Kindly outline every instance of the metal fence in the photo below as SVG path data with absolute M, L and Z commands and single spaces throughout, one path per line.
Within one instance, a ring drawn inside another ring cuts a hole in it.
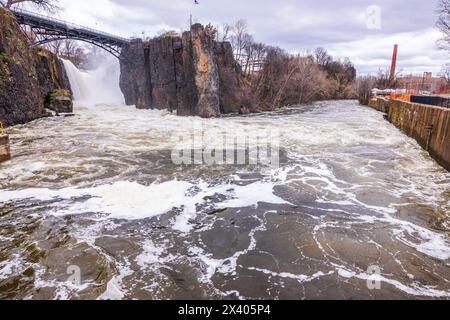
M 447 98 L 439 96 L 411 96 L 411 102 L 414 103 L 424 104 L 429 105 L 438 106 L 446 108 L 450 108 L 450 98 Z

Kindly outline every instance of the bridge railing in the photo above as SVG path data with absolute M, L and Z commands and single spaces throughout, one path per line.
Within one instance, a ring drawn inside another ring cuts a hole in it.
M 130 39 L 122 37 L 117 36 L 110 33 L 108 33 L 91 28 L 79 25 L 60 19 L 40 14 L 19 8 L 16 8 L 11 10 L 13 14 L 21 15 L 25 15 L 33 17 L 39 19 L 55 22 L 62 24 L 67 27 L 68 30 L 72 29 L 76 30 L 76 29 L 88 31 L 94 33 L 105 36 L 110 38 L 114 38 L 124 42 L 129 42 Z

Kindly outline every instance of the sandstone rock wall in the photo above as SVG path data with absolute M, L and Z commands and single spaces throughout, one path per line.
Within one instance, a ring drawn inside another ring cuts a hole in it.
M 129 46 L 123 49 L 121 59 L 121 73 L 120 86 L 128 105 L 134 104 L 138 108 L 176 110 L 178 115 L 194 115 L 204 117 L 214 117 L 224 113 L 233 113 L 249 107 L 249 101 L 243 92 L 244 82 L 240 68 L 234 59 L 230 43 L 217 43 L 202 25 L 197 24 L 192 26 L 191 30 L 180 37 L 162 37 L 145 42 L 138 40 L 132 41 Z
M 70 90 L 70 85 L 64 68 L 60 60 L 54 55 L 47 51 L 40 48 L 30 48 L 27 37 L 22 31 L 18 25 L 13 15 L 4 9 L 0 7 L 0 120 L 6 126 L 21 124 L 31 121 L 46 115 L 45 106 L 45 102 L 49 93 L 58 89 L 63 89 Z

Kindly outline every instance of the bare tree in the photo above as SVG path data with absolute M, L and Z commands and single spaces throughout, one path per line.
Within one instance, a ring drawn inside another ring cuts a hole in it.
M 376 76 L 375 85 L 377 88 L 382 89 L 396 88 L 398 86 L 399 82 L 399 77 L 402 71 L 402 70 L 399 71 L 395 74 L 394 79 L 391 83 L 390 78 L 390 70 L 388 69 L 379 69 Z
M 63 58 L 71 61 L 78 67 L 82 66 L 86 64 L 88 58 L 86 52 L 86 48 L 81 45 L 76 41 L 69 39 L 55 41 L 47 45 L 47 49 L 58 55 Z
M 252 40 L 254 39 L 250 39 L 244 50 L 246 57 L 246 62 L 244 66 L 244 74 L 249 76 L 255 71 L 259 71 L 263 64 L 267 50 L 267 46 L 261 43 L 257 43 Z
M 444 77 L 446 80 L 448 85 L 449 84 L 450 86 L 450 64 L 447 64 L 443 66 L 441 73 L 442 77 Z
M 217 40 L 218 42 L 222 42 L 229 41 L 230 39 L 230 35 L 232 31 L 232 26 L 231 26 L 228 24 L 223 24 L 221 29 L 218 28 L 217 36 Z
M 59 0 L 7 0 L 5 6 L 6 8 L 11 9 L 20 6 L 24 4 L 29 3 L 41 10 L 54 13 L 60 10 L 60 8 L 57 4 Z
M 364 105 L 368 105 L 369 103 L 370 98 L 372 89 L 375 87 L 376 79 L 375 77 L 371 76 L 363 76 L 356 79 L 356 89 L 358 97 L 360 104 Z
M 249 33 L 244 35 L 243 44 L 243 49 L 241 55 L 241 65 L 242 65 L 244 69 L 244 73 L 248 75 L 250 67 L 253 58 L 254 42 L 253 35 L 252 37 Z
M 328 53 L 326 49 L 320 47 L 316 49 L 315 50 L 313 54 L 314 60 L 321 68 L 325 68 L 332 60 L 332 58 Z
M 60 41 L 55 41 L 48 43 L 45 45 L 46 49 L 47 49 L 58 56 L 62 54 L 63 41 L 59 40 Z
M 247 23 L 245 20 L 239 20 L 233 25 L 232 30 L 232 32 L 231 41 L 235 55 L 236 60 L 240 61 L 241 63 L 243 51 L 248 44 L 248 42 L 250 39 L 248 32 L 248 28 Z
M 439 43 L 441 47 L 441 48 L 445 49 L 450 50 L 450 0 L 440 0 L 439 6 L 438 7 L 438 11 L 439 17 L 437 22 L 437 26 L 439 30 L 443 33 L 443 37 L 440 41 Z

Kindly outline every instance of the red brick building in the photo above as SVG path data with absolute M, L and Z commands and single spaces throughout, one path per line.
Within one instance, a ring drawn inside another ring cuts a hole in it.
M 432 93 L 441 94 L 450 93 L 450 87 L 448 82 L 445 77 L 433 77 L 432 72 L 426 72 L 421 76 L 416 76 L 412 75 L 404 76 L 399 76 L 398 81 L 397 89 L 407 89 L 411 93 L 428 92 Z

